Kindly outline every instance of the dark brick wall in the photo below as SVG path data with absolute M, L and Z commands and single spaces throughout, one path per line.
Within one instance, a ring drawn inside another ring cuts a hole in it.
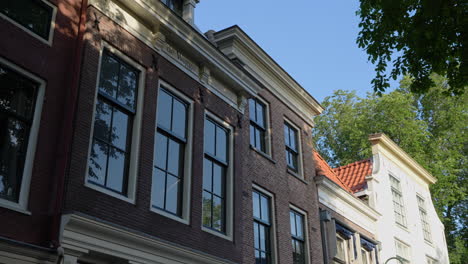
M 54 171 L 58 157 L 58 145 L 65 107 L 64 103 L 69 95 L 71 85 L 73 62 L 73 54 L 75 49 L 81 0 L 49 0 L 49 2 L 58 7 L 57 12 L 52 46 L 47 45 L 10 22 L 0 18 L 0 30 L 1 34 L 0 49 L 0 56 L 5 59 L 46 81 L 45 93 L 31 181 L 28 208 L 32 215 L 27 215 L 0 207 L 0 236 L 11 239 L 46 247 L 50 245 L 49 236 L 52 210 L 56 195 L 56 188 Z
M 308 236 L 310 263 L 323 263 L 321 244 L 321 238 L 318 211 L 317 192 L 313 177 L 315 177 L 315 164 L 312 155 L 312 148 L 311 127 L 288 107 L 276 97 L 267 90 L 263 90 L 260 95 L 270 106 L 271 149 L 272 161 L 266 158 L 252 149 L 248 149 L 245 155 L 245 169 L 243 175 L 243 205 L 242 217 L 244 225 L 243 255 L 243 263 L 253 263 L 254 256 L 253 239 L 252 184 L 254 183 L 273 194 L 275 201 L 274 208 L 276 213 L 275 218 L 277 247 L 278 263 L 287 264 L 292 262 L 292 252 L 289 213 L 291 204 L 307 212 Z M 287 167 L 285 155 L 284 128 L 285 117 L 301 129 L 302 151 L 304 174 L 304 180 L 299 179 L 287 172 Z M 246 149 L 249 144 L 249 120 L 247 112 L 243 122 L 243 135 L 246 139 L 245 145 Z
M 206 109 L 214 113 L 234 127 L 234 173 L 236 179 L 242 179 L 240 167 L 244 150 L 242 131 L 237 125 L 238 112 L 219 98 L 202 87 L 198 83 L 134 37 L 91 7 L 88 11 L 93 18 L 95 12 L 99 18 L 99 31 L 92 20 L 88 22 L 83 59 L 83 69 L 81 79 L 79 101 L 76 120 L 70 169 L 67 181 L 65 212 L 80 212 L 110 222 L 220 257 L 239 262 L 241 254 L 240 239 L 240 215 L 235 213 L 234 241 L 229 241 L 201 230 L 202 196 L 202 181 L 204 113 Z M 101 41 L 107 42 L 142 66 L 146 69 L 143 114 L 138 170 L 137 191 L 135 204 L 128 203 L 84 186 L 91 126 L 98 73 L 99 53 Z M 151 201 L 151 188 L 157 93 L 159 79 L 166 81 L 185 95 L 194 100 L 193 157 L 190 226 L 160 215 L 149 210 Z M 242 207 L 241 198 L 242 181 L 235 179 L 234 194 L 234 211 L 239 213 Z M 158 69 L 152 69 L 152 55 L 158 59 Z M 203 91 L 203 105 L 200 99 L 199 90 Z

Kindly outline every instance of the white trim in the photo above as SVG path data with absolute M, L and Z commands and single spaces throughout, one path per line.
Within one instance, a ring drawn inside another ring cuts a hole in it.
M 17 203 L 3 199 L 0 199 L 0 206 L 25 214 L 30 215 L 32 214 L 28 209 L 30 186 L 34 163 L 39 130 L 46 86 L 46 82 L 35 75 L 30 73 L 24 69 L 0 57 L 0 63 L 13 70 L 25 77 L 32 80 L 38 84 L 37 96 L 35 97 L 36 102 L 33 115 L 33 120 L 28 139 L 28 144 L 24 163 L 23 172 L 18 202 Z
M 187 104 L 188 107 L 187 112 L 187 130 L 186 128 L 187 138 L 184 150 L 184 160 L 182 202 L 182 217 L 179 217 L 152 206 L 153 194 L 151 190 L 150 211 L 151 211 L 172 219 L 188 225 L 190 224 L 190 216 L 191 194 L 192 168 L 192 163 L 193 155 L 192 157 L 193 125 L 194 105 L 194 101 L 179 91 L 168 83 L 160 79 L 158 85 L 158 95 L 159 97 L 161 88 L 165 89 L 172 93 Z M 158 114 L 156 110 L 156 115 L 154 131 L 156 137 L 157 126 L 157 118 Z M 155 153 L 153 153 L 153 164 L 152 168 L 154 169 Z M 156 143 L 156 138 L 155 139 L 155 145 Z
M 272 238 L 270 242 L 272 251 L 271 254 L 272 258 L 272 262 L 273 264 L 278 263 L 278 252 L 277 248 L 276 223 L 275 200 L 274 195 L 268 191 L 258 185 L 254 183 L 252 186 L 253 190 L 255 190 L 262 193 L 270 198 L 270 214 L 271 228 L 270 237 Z
M 303 215 L 304 219 L 304 229 L 305 239 L 304 237 L 305 245 L 305 254 L 306 252 L 305 262 L 306 264 L 310 263 L 310 256 L 309 235 L 308 220 L 308 216 L 307 212 L 291 204 L 289 204 L 290 211 L 291 210 L 293 210 Z M 288 212 L 288 216 L 290 219 L 289 214 L 290 212 Z
M 145 68 L 121 52 L 114 48 L 106 42 L 102 41 L 101 43 L 97 73 L 93 110 L 91 122 L 92 122 L 89 141 L 87 163 L 84 181 L 84 186 L 88 187 L 114 197 L 130 203 L 135 204 L 136 194 L 136 186 L 137 182 L 140 141 L 143 106 L 144 92 L 146 84 L 145 81 L 145 76 L 146 72 Z M 94 184 L 88 182 L 89 158 L 91 153 L 94 131 L 94 123 L 96 111 L 96 104 L 98 96 L 102 56 L 105 48 L 133 67 L 140 71 L 137 90 L 137 94 L 136 111 L 133 122 L 129 168 L 127 178 L 128 176 L 127 196 L 116 193 Z
M 225 226 L 226 231 L 225 234 L 220 233 L 210 229 L 203 226 L 203 220 L 202 223 L 202 230 L 228 240 L 233 241 L 233 225 L 234 227 L 233 218 L 234 214 L 233 209 L 234 197 L 234 153 L 233 149 L 235 145 L 234 144 L 234 128 L 230 124 L 223 120 L 219 118 L 214 114 L 207 110 L 205 112 L 203 127 L 204 129 L 206 119 L 209 118 L 213 120 L 224 127 L 229 130 L 228 154 L 229 156 L 228 166 L 226 176 L 226 194 L 225 201 L 226 205 Z M 203 143 L 204 146 L 204 140 Z
M 286 123 L 295 129 L 296 129 L 298 138 L 297 137 L 298 153 L 298 171 L 293 173 L 299 176 L 298 178 L 304 180 L 305 180 L 305 178 L 303 166 L 303 161 L 302 142 L 302 130 L 289 119 L 285 116 L 284 117 L 284 122 Z M 283 134 L 283 141 L 284 139 L 284 123 L 283 126 L 283 130 L 282 128 Z
M 45 39 L 40 36 L 29 29 L 25 27 L 11 18 L 7 16 L 2 13 L 0 13 L 0 17 L 8 21 L 16 26 L 20 28 L 30 35 L 44 43 L 50 46 L 52 46 L 53 39 L 55 26 L 55 22 L 57 11 L 57 7 L 51 3 L 45 0 L 40 0 L 44 3 L 52 8 L 52 14 L 50 28 L 49 30 L 48 39 Z

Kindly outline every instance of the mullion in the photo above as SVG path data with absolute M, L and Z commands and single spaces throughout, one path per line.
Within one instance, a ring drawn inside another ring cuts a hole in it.
M 158 125 L 158 127 L 157 128 L 160 133 L 171 137 L 175 139 L 174 141 L 177 141 L 179 143 L 183 143 L 183 144 L 187 143 L 187 140 L 185 138 L 181 138 L 181 137 L 175 134 L 171 131 L 170 131 L 163 127 Z
M 116 99 L 109 95 L 104 92 L 100 91 L 99 90 L 99 95 L 104 101 L 108 101 L 116 105 L 121 108 L 122 112 L 126 113 L 127 115 L 131 114 L 135 114 L 136 112 L 135 110 L 124 104 L 123 104 Z
M 110 146 L 112 146 L 110 143 L 108 146 L 106 158 L 106 171 L 104 184 L 107 188 L 108 170 L 110 154 Z M 114 114 L 114 106 L 111 105 L 111 114 L 110 127 L 110 131 L 108 137 L 109 137 L 108 140 L 109 142 L 113 142 L 111 141 L 112 135 L 113 122 Z

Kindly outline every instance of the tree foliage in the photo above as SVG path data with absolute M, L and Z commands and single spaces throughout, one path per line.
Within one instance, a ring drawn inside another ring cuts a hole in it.
M 390 77 L 396 80 L 400 75 L 411 75 L 414 79 L 409 88 L 411 92 L 422 93 L 426 92 L 435 85 L 430 77 L 431 73 L 436 73 L 443 76 L 447 76 L 450 87 L 445 93 L 460 95 L 468 85 L 468 4 L 465 0 L 360 0 L 360 8 L 357 13 L 360 17 L 360 31 L 357 40 L 358 46 L 365 49 L 371 62 L 375 64 L 376 77 L 372 81 L 375 92 L 380 93 L 388 89 Z M 387 77 L 388 63 L 393 64 L 393 68 Z
M 326 110 L 316 120 L 316 127 L 313 131 L 317 149 L 324 158 L 333 166 L 338 166 L 371 157 L 371 148 L 368 138 L 369 134 L 384 132 L 439 180 L 431 189 L 435 207 L 445 226 L 451 263 L 461 263 L 468 258 L 468 234 L 467 230 L 468 220 L 468 189 L 468 93 L 455 97 L 446 97 L 448 88 L 447 79 L 432 74 L 431 81 L 435 84 L 427 93 L 419 95 L 411 92 L 412 78 L 406 77 L 401 82 L 400 88 L 392 92 L 378 96 L 369 93 L 365 98 L 358 97 L 355 92 L 338 90 L 331 96 L 326 98 L 322 104 Z

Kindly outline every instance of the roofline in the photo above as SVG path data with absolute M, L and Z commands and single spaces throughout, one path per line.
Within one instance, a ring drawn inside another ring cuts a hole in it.
M 433 176 L 423 167 L 418 163 L 408 154 L 392 140 L 388 136 L 383 133 L 373 134 L 369 135 L 369 141 L 374 145 L 380 144 L 385 147 L 389 150 L 399 159 L 410 168 L 418 175 L 424 180 L 432 184 L 436 183 L 437 179 Z
M 300 88 L 308 98 L 308 99 L 312 101 L 311 103 L 317 115 L 324 111 L 324 107 L 300 84 L 282 67 L 260 46 L 241 28 L 237 25 L 234 25 L 215 32 L 216 35 L 222 34 L 231 31 L 235 33 L 239 32 L 241 35 L 235 34 L 233 35 L 242 41 L 242 36 L 247 42 L 251 42 L 247 44 L 249 44 L 256 49 L 262 54 L 267 57 L 269 61 L 283 73 L 284 73 L 289 80 L 293 82 L 296 86 Z

